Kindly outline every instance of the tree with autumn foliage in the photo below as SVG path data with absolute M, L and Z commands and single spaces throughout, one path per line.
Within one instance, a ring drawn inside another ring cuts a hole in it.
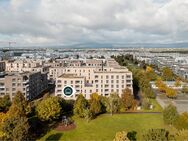
M 166 96 L 170 98 L 176 98 L 177 96 L 177 91 L 172 88 L 168 87 L 167 87 L 165 91 L 166 91 Z
M 181 86 L 181 80 L 177 78 L 175 81 L 174 86 L 177 87 Z
M 157 80 L 155 82 L 156 87 L 158 87 L 159 91 L 164 92 L 166 92 L 166 89 L 167 85 L 163 82 L 161 78 L 157 78 Z
M 25 98 L 21 92 L 17 92 L 14 98 L 11 106 L 6 114 L 8 115 L 7 118 L 4 119 L 1 128 L 1 130 L 4 134 L 2 138 L 4 139 L 2 140 L 10 140 L 17 141 L 28 140 L 29 136 L 29 128 L 30 128 L 27 115 L 28 111 L 27 112 L 27 107 L 28 105 L 26 100 L 25 99 Z
M 164 67 L 162 70 L 162 76 L 164 80 L 169 81 L 174 79 L 174 75 L 172 71 L 169 67 Z
M 148 66 L 146 68 L 146 74 L 147 78 L 151 81 L 151 80 L 155 80 L 157 77 L 157 76 L 152 67 Z
M 121 96 L 123 104 L 125 108 L 125 110 L 134 110 L 136 107 L 136 103 L 137 105 L 135 98 L 134 100 L 134 96 L 132 94 L 131 90 L 127 88 L 124 90 L 123 91 L 122 96 Z
M 90 106 L 90 110 L 93 116 L 95 116 L 102 112 L 102 107 L 100 99 L 100 96 L 96 93 L 94 93 L 90 95 L 90 99 L 89 102 Z

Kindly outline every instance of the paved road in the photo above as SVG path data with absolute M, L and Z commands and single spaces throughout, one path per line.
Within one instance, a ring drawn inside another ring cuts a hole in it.
M 185 100 L 180 99 L 182 100 L 178 99 L 180 100 L 176 99 L 177 100 L 166 99 L 161 99 L 158 95 L 156 99 L 161 106 L 163 108 L 170 104 L 171 103 L 173 103 L 177 108 L 177 110 L 179 113 L 188 112 L 188 100 L 187 99 Z

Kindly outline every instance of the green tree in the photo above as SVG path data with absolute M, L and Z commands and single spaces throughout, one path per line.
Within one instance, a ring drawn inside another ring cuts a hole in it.
M 121 99 L 122 97 L 122 101 L 126 110 L 133 110 L 136 106 L 136 100 L 135 100 L 133 95 L 132 94 L 130 89 L 127 88 L 124 90 L 123 91 Z
M 188 129 L 188 112 L 185 112 L 180 115 L 178 117 L 175 123 L 175 127 L 178 129 Z
M 146 141 L 170 141 L 170 136 L 168 131 L 164 129 L 149 129 L 148 131 L 143 134 L 143 139 L 141 140 Z
M 83 114 L 84 117 L 87 121 L 88 122 L 92 119 L 93 115 L 89 108 L 85 108 L 87 109 L 84 109 Z
M 8 111 L 10 106 L 11 106 L 11 101 L 9 95 L 6 95 L 2 98 L 0 98 L 0 112 L 4 112 Z
M 130 141 L 136 141 L 138 139 L 136 138 L 137 132 L 135 131 L 131 131 L 127 133 L 127 136 Z
M 21 92 L 19 91 L 18 91 L 13 99 L 13 101 L 11 107 L 10 107 L 8 112 L 9 114 L 9 115 L 17 117 L 17 116 L 19 117 L 26 116 L 28 111 L 28 104 L 25 98 Z
M 168 105 L 168 106 L 164 108 L 163 113 L 163 119 L 165 124 L 169 124 L 170 125 L 174 124 L 178 117 L 178 113 L 176 107 L 173 105 L 172 104 Z
M 145 89 L 144 92 L 146 97 L 149 98 L 153 98 L 154 99 L 156 97 L 152 89 L 150 88 L 152 87 L 149 87 Z
M 58 119 L 61 114 L 62 110 L 61 112 L 61 106 L 58 98 L 56 97 L 50 97 L 43 99 L 36 107 L 37 117 L 38 115 L 39 119 L 46 120 L 46 121 L 50 121 L 54 119 Z
M 149 110 L 150 108 L 151 103 L 149 99 L 148 98 L 144 98 L 142 101 L 142 108 L 146 110 Z
M 111 114 L 112 116 L 114 112 L 115 113 L 119 111 L 120 111 L 122 101 L 121 100 L 119 96 L 117 96 L 119 95 L 115 93 L 111 93 L 108 99 L 107 107 L 107 111 L 111 112 Z
M 89 100 L 90 106 L 90 110 L 93 115 L 94 116 L 95 116 L 100 113 L 102 112 L 102 108 L 101 110 L 102 106 L 100 100 L 100 98 L 98 94 L 96 93 L 94 93 L 90 95 L 90 102 Z
M 171 69 L 167 67 L 164 67 L 162 70 L 162 76 L 164 80 L 169 81 L 174 79 L 174 75 Z
M 119 132 L 117 132 L 113 141 L 130 141 L 127 136 L 127 132 L 123 131 Z
M 80 94 L 77 98 L 74 105 L 74 109 L 73 110 L 75 115 L 77 115 L 82 118 L 86 115 L 84 115 L 84 110 L 88 108 L 88 102 L 82 94 Z
M 23 141 L 28 140 L 29 136 L 29 127 L 28 118 L 24 116 L 22 117 L 10 117 L 8 118 L 4 121 L 2 126 L 2 130 L 5 134 L 5 137 L 4 135 L 3 140 L 21 141 Z

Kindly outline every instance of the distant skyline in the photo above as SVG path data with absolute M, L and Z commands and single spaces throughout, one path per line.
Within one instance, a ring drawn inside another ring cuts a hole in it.
M 90 43 L 94 45 L 109 45 L 109 46 L 133 44 L 134 43 L 143 44 L 147 43 L 154 44 L 188 43 L 188 0 L 0 0 L 0 47 L 9 45 L 5 42 L 13 41 L 16 42 L 16 46 L 63 46 L 86 45 Z

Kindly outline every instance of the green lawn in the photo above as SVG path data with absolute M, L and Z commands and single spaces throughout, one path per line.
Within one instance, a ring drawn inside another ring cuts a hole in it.
M 70 131 L 62 132 L 57 132 L 59 131 L 52 130 L 45 135 L 45 136 L 40 139 L 40 141 L 51 140 L 55 140 L 74 141 L 112 141 L 114 137 L 116 132 L 124 130 L 130 131 L 133 130 L 138 131 L 139 133 L 150 128 L 164 128 L 164 122 L 163 124 L 162 114 L 127 114 L 115 115 L 111 116 L 107 114 L 104 114 L 91 121 L 88 124 L 84 119 L 76 118 L 75 119 L 76 125 L 77 125 L 76 129 Z M 140 138 L 140 134 L 138 134 L 138 138 Z

